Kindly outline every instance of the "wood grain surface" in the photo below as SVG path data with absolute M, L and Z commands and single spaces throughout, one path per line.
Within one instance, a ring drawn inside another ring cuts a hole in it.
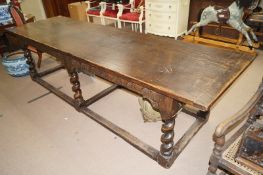
M 129 32 L 114 28 L 77 21 L 64 17 L 56 17 L 40 21 L 15 28 L 8 29 L 8 33 L 20 38 L 24 42 L 39 48 L 38 46 L 46 47 L 61 54 L 84 63 L 96 66 L 103 71 L 109 72 L 115 75 L 159 93 L 173 98 L 180 102 L 198 107 L 202 110 L 209 110 L 212 105 L 245 69 L 253 60 L 255 56 L 245 53 L 195 44 L 187 43 L 168 38 Z

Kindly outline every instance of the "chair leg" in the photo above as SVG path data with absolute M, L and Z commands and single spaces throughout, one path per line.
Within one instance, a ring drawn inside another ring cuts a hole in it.
M 133 23 L 131 23 L 132 31 L 134 31 L 134 28 Z
M 219 173 L 219 175 L 226 175 L 226 173 L 222 171 L 222 172 Z
M 90 18 L 91 17 L 87 16 L 87 22 L 91 23 L 90 22 Z
M 140 33 L 142 33 L 142 23 L 138 24 L 140 25 Z
M 101 17 L 101 23 L 102 25 L 106 25 L 105 18 L 103 17 Z
M 209 165 L 207 173 L 207 175 L 215 175 L 218 173 L 216 173 L 218 169 L 218 160 L 214 154 L 215 154 L 214 151 L 216 150 L 213 150 L 213 152 L 210 158 Z
M 42 60 L 42 53 L 41 52 L 37 52 L 38 58 L 37 67 L 40 68 Z
M 0 48 L 0 54 L 3 59 L 4 56 L 4 52 L 2 48 Z
M 119 19 L 117 22 L 119 30 L 120 28 L 121 30 L 122 26 L 121 21 Z

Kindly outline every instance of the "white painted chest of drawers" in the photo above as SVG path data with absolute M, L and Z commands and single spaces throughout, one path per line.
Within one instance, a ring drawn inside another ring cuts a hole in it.
M 146 17 L 146 33 L 157 34 L 155 35 L 174 37 L 176 38 L 182 34 L 187 31 L 189 12 L 190 0 L 145 0 Z

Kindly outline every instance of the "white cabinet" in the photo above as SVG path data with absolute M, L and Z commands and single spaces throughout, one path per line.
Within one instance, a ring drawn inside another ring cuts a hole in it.
M 145 25 L 146 31 L 146 33 L 157 34 L 155 35 L 174 37 L 176 38 L 182 34 L 187 31 L 189 12 L 190 0 L 145 0 L 146 21 Z

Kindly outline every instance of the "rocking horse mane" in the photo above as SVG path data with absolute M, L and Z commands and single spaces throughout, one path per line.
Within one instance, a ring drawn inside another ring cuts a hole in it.
M 254 1 L 255 0 L 235 0 L 237 4 L 240 9 L 243 8 L 245 8 L 246 9 L 250 7 Z

